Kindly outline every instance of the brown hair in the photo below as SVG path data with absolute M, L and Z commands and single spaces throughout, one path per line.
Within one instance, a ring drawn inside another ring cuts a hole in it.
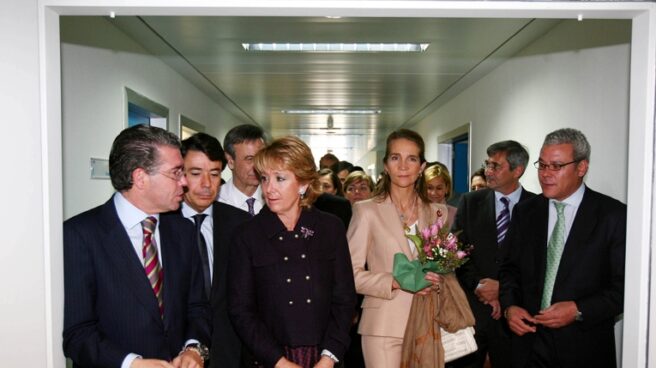
M 345 193 L 349 185 L 355 182 L 360 181 L 365 181 L 368 186 L 370 191 L 373 192 L 374 188 L 374 184 L 372 178 L 363 171 L 354 171 L 349 174 L 346 178 L 344 182 L 343 189 Z
M 425 145 L 422 137 L 414 131 L 407 129 L 399 129 L 389 134 L 386 141 L 386 151 L 383 159 L 383 163 L 386 163 L 389 157 L 391 143 L 396 140 L 401 139 L 406 139 L 418 145 L 420 162 L 422 164 L 426 162 L 425 157 Z M 382 177 L 378 182 L 373 196 L 384 200 L 389 195 L 391 186 L 391 180 L 388 174 L 384 170 Z M 424 181 L 419 178 L 415 182 L 415 190 L 421 200 L 425 203 L 430 203 L 426 193 Z
M 301 207 L 309 208 L 316 199 L 321 193 L 319 178 L 310 148 L 301 139 L 291 136 L 287 136 L 275 140 L 269 145 L 259 151 L 254 158 L 254 162 L 255 168 L 258 173 L 262 173 L 267 168 L 279 168 L 291 171 L 301 184 L 308 184 L 308 187 L 301 199 Z

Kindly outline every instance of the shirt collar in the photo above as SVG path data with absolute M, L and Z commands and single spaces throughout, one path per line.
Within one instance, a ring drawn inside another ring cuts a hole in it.
M 182 215 L 186 218 L 190 218 L 195 215 L 200 214 L 190 206 L 184 201 L 183 200 L 181 207 L 181 211 Z M 206 214 L 208 217 L 212 217 L 213 211 L 213 206 L 211 205 L 201 212 L 202 214 Z
M 559 202 L 564 203 L 568 206 L 570 206 L 574 208 L 578 208 L 583 198 L 583 197 L 585 190 L 585 185 L 583 182 L 578 189 L 568 197 L 562 201 Z M 557 201 L 553 199 L 549 199 L 550 204 Z
M 234 185 L 233 178 L 232 178 L 221 187 L 219 196 L 224 195 L 224 198 L 234 198 L 236 202 L 241 203 L 245 202 L 248 198 L 252 197 L 247 196 L 242 192 Z M 252 196 L 258 202 L 262 202 L 262 197 L 261 186 L 258 185 L 256 190 Z
M 514 204 L 518 203 L 520 199 L 522 190 L 522 186 L 520 184 L 517 189 L 509 194 L 505 195 L 497 191 L 493 192 L 495 193 L 495 200 L 500 203 L 500 198 L 504 197 L 508 198 L 509 201 Z
M 113 198 L 116 209 L 119 219 L 122 224 L 126 229 L 130 229 L 137 225 L 140 225 L 145 218 L 149 216 L 153 216 L 159 221 L 159 214 L 153 214 L 151 215 L 144 212 L 135 206 L 129 201 L 119 192 L 116 192 Z

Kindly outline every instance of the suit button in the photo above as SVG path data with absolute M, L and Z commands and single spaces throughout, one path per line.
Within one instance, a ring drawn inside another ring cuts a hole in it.
M 307 299 L 306 302 L 308 304 L 312 303 L 311 302 L 311 299 Z
M 293 305 L 294 302 L 291 300 L 288 302 L 290 306 Z
M 308 275 L 306 275 L 305 278 L 306 280 L 310 280 L 310 276 Z
M 292 279 L 291 281 L 291 278 L 287 278 L 286 281 L 287 283 L 291 283 Z
M 282 235 L 281 237 L 280 235 L 279 240 L 282 241 L 283 239 Z
M 293 236 L 297 239 L 300 237 L 298 236 L 300 235 L 296 234 Z
M 301 256 L 301 259 L 305 259 L 306 257 L 305 253 L 304 255 L 303 253 Z
M 282 259 L 285 261 L 288 261 L 289 258 L 286 256 Z

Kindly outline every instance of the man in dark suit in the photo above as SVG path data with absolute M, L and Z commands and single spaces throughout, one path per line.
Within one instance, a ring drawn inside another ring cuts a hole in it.
M 178 217 L 160 216 L 160 213 L 178 209 L 186 183 L 178 138 L 163 129 L 147 126 L 136 126 L 123 130 L 114 141 L 109 158 L 111 182 L 117 192 L 104 204 L 67 220 L 64 224 L 64 262 L 65 294 L 63 344 L 65 355 L 71 358 L 75 367 L 202 367 L 207 354 L 210 330 L 209 306 L 202 290 L 202 275 L 197 252 L 186 251 L 194 238 L 192 225 Z
M 488 189 L 466 193 L 461 199 L 453 227 L 455 231 L 462 230 L 459 239 L 463 242 L 474 246 L 469 262 L 458 270 L 458 277 L 465 290 L 476 321 L 476 332 L 475 337 L 479 348 L 476 352 L 453 363 L 454 367 L 483 367 L 488 353 L 492 367 L 507 368 L 510 363 L 510 338 L 501 319 L 498 274 L 501 252 L 501 243 L 507 231 L 513 208 L 516 204 L 534 196 L 534 194 L 524 190 L 519 181 L 527 166 L 529 157 L 527 150 L 518 142 L 509 140 L 492 144 L 487 150 L 488 159 L 484 163 Z
M 227 266 L 231 236 L 235 227 L 251 218 L 248 213 L 230 205 L 216 201 L 220 186 L 221 173 L 226 163 L 225 155 L 220 143 L 216 138 L 204 133 L 198 133 L 182 141 L 182 153 L 184 161 L 184 171 L 188 183 L 179 214 L 196 226 L 196 245 L 200 252 L 204 275 L 204 289 L 211 302 L 213 321 L 212 343 L 210 353 L 210 367 L 235 368 L 239 367 L 241 352 L 241 344 L 229 320 L 227 309 Z
M 561 129 L 546 135 L 536 166 L 543 193 L 517 206 L 505 244 L 509 251 L 500 268 L 501 302 L 510 328 L 514 334 L 512 341 L 512 367 L 616 367 L 614 329 L 614 320 L 622 311 L 623 305 L 626 220 L 626 206 L 616 200 L 587 188 L 582 181 L 589 167 L 590 145 L 580 130 Z

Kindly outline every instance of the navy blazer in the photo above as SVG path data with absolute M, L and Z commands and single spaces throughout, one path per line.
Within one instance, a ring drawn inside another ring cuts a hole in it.
M 552 303 L 563 301 L 575 301 L 584 320 L 556 329 L 550 329 L 561 367 L 565 368 L 584 367 L 616 367 L 614 329 L 615 317 L 623 312 L 626 222 L 626 206 L 618 201 L 586 187 L 584 194 L 565 244 L 553 290 Z M 548 232 L 548 212 L 549 200 L 540 195 L 517 205 L 504 244 L 508 245 L 508 253 L 500 268 L 500 299 L 503 310 L 512 305 L 523 307 L 532 315 L 538 314 L 540 307 L 545 275 Z M 536 333 L 528 333 L 521 337 L 513 334 L 512 349 L 513 367 L 523 367 L 528 360 Z
M 265 207 L 259 214 L 236 230 L 230 255 L 228 283 L 229 299 L 229 313 L 238 334 L 257 360 L 264 363 L 265 367 L 272 367 L 284 354 L 284 347 L 313 346 L 329 350 L 341 361 L 350 342 L 349 331 L 354 314 L 356 297 L 351 263 L 344 226 L 337 217 L 312 208 L 303 210 L 294 231 L 288 231 L 276 215 Z
M 162 253 L 164 318 L 160 317 L 157 301 L 141 263 L 118 216 L 112 198 L 105 204 L 78 215 L 64 222 L 64 271 L 65 293 L 63 347 L 65 355 L 73 360 L 75 367 L 119 367 L 128 353 L 135 353 L 147 358 L 170 360 L 177 356 L 187 339 L 195 339 L 204 344 L 209 344 L 210 328 L 209 305 L 203 293 L 202 273 L 197 252 L 187 252 L 194 237 L 194 227 L 190 222 L 177 216 L 160 215 L 159 228 L 160 247 Z
M 230 251 L 231 240 L 236 227 L 252 218 L 249 213 L 231 205 L 219 202 L 213 202 L 213 241 L 214 253 L 213 276 L 211 295 L 211 302 L 213 325 L 212 342 L 210 352 L 210 367 L 223 368 L 236 368 L 240 367 L 241 351 L 241 343 L 229 319 L 228 310 L 227 294 L 228 262 Z
M 480 302 L 474 292 L 480 280 L 484 278 L 499 279 L 498 272 L 502 254 L 501 247 L 497 242 L 497 237 L 495 199 L 495 191 L 491 189 L 485 189 L 467 193 L 462 196 L 458 208 L 453 226 L 452 231 L 462 231 L 457 237 L 465 244 L 472 244 L 474 248 L 469 261 L 457 270 L 457 276 L 467 295 L 469 303 L 476 319 L 476 329 L 481 329 L 493 321 L 491 314 L 491 307 Z M 522 188 L 519 203 L 535 196 L 535 194 Z

